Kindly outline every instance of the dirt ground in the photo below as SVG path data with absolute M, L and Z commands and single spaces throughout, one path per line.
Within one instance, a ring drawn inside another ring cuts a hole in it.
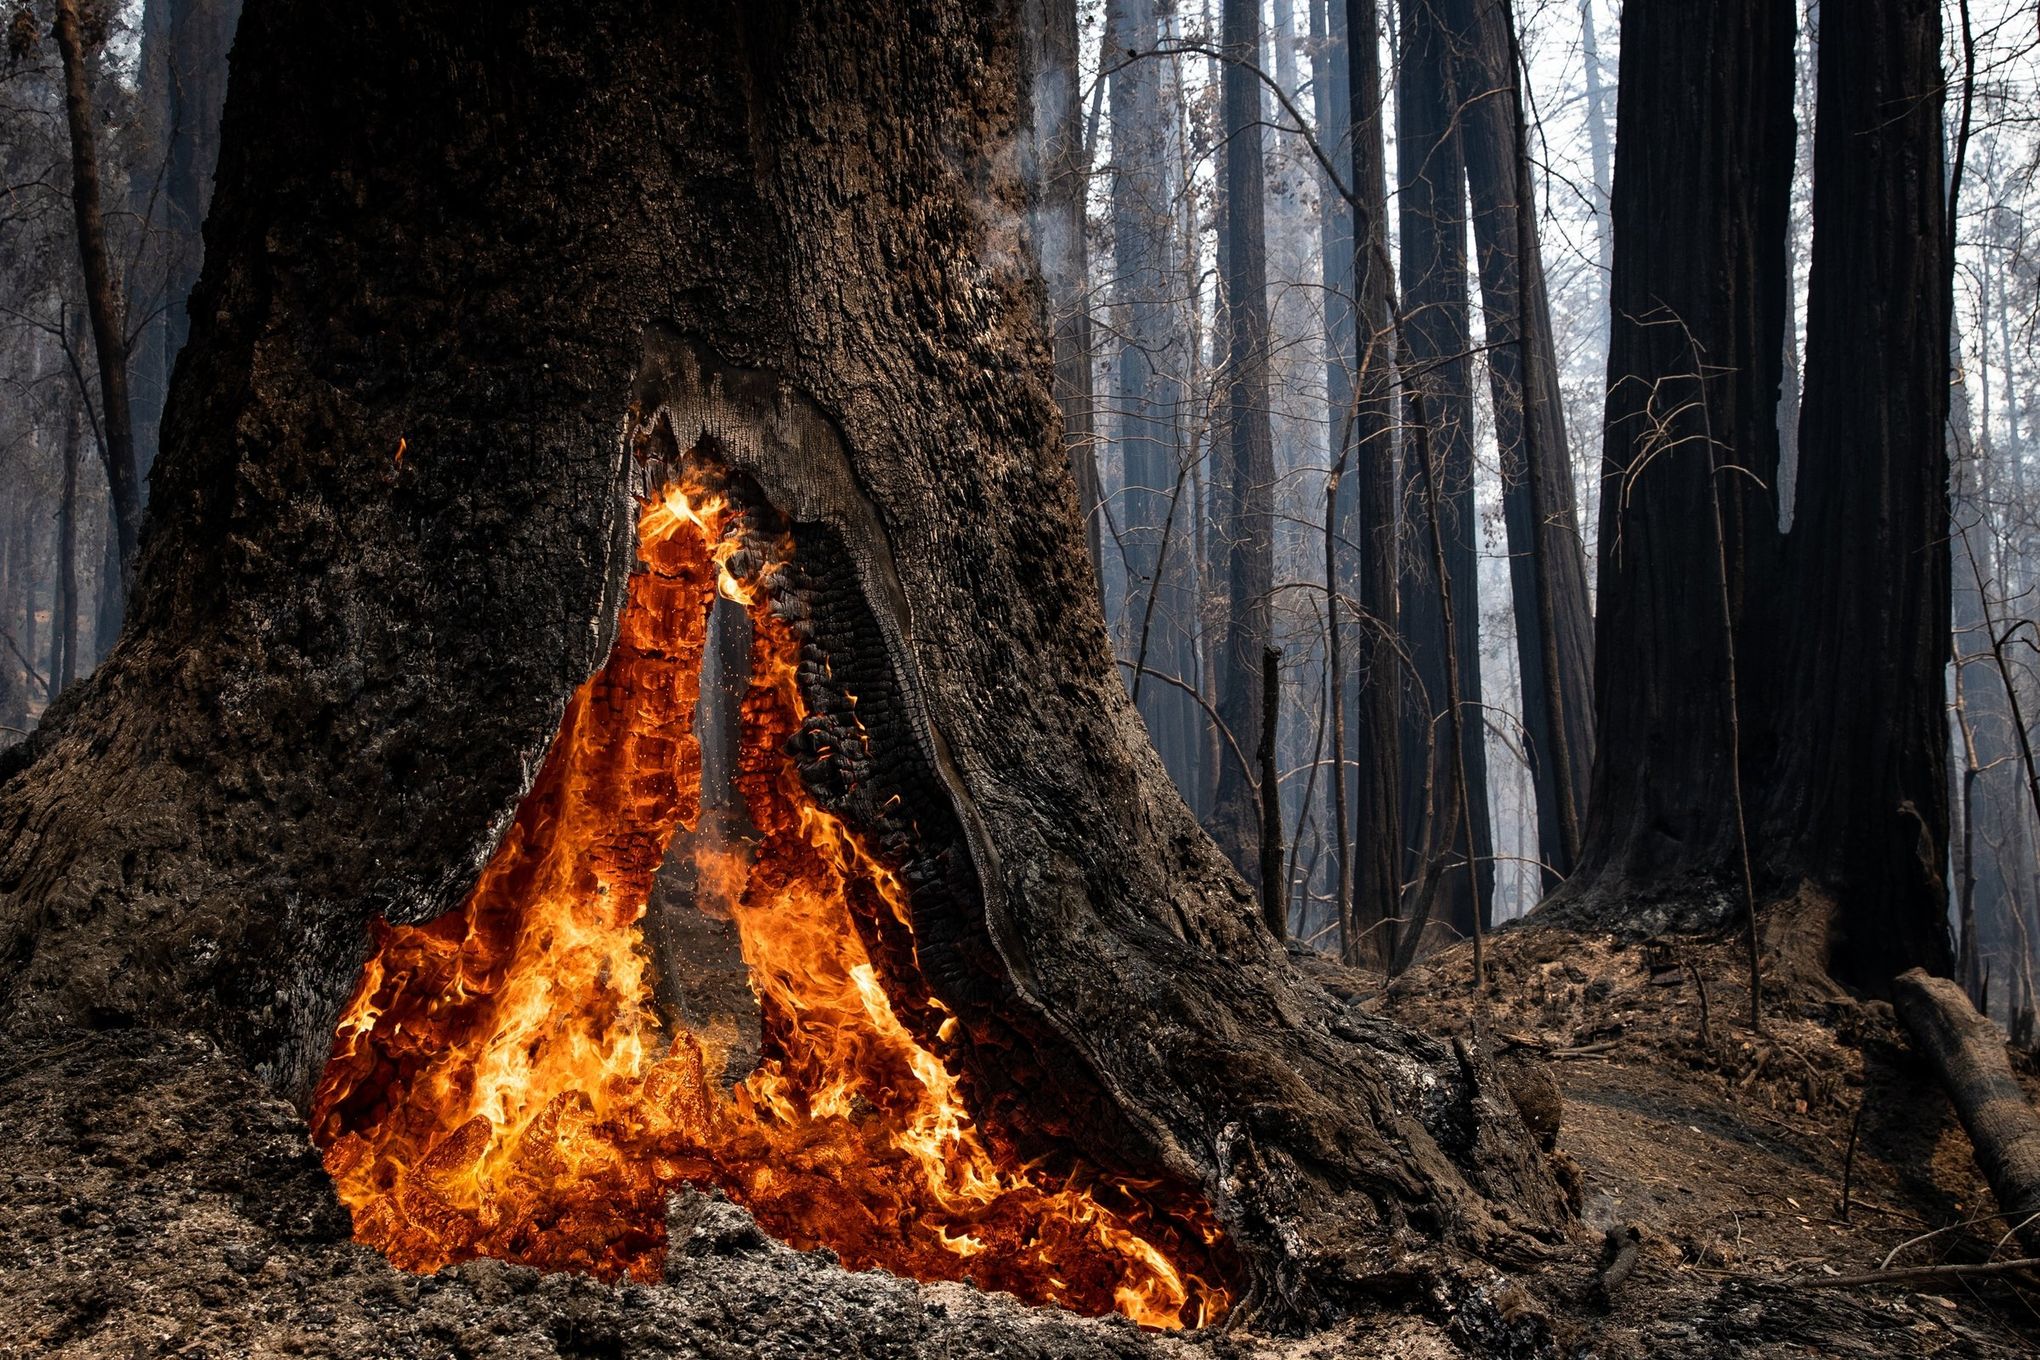
M 1215 1360 L 1479 1356 L 2025 1356 L 2040 1354 L 2040 1290 L 2008 1279 L 1875 1288 L 1808 1289 L 1803 1278 L 1870 1270 L 1897 1247 L 1896 1264 L 1986 1260 L 2005 1233 L 1945 1098 L 1910 1052 L 1887 1006 L 1841 994 L 1809 966 L 1819 923 L 1788 909 L 1765 924 L 1765 1032 L 1751 1034 L 1741 940 L 1633 946 L 1546 929 L 1507 930 L 1488 940 L 1485 1001 L 1474 1003 L 1469 948 L 1456 945 L 1382 992 L 1378 977 L 1324 970 L 1359 1009 L 1383 1010 L 1419 1027 L 1476 1037 L 1517 1064 L 1528 1104 L 1547 1071 L 1561 1096 L 1555 1158 L 1575 1183 L 1582 1221 L 1577 1248 L 1534 1274 L 1482 1279 L 1429 1309 L 1356 1318 L 1330 1333 L 1298 1339 L 1215 1332 L 1174 1338 L 1022 1305 L 1007 1296 L 842 1270 L 826 1253 L 797 1253 L 763 1238 L 740 1209 L 693 1195 L 674 1199 L 672 1253 L 663 1283 L 615 1286 L 485 1261 L 413 1278 L 354 1243 L 296 1115 L 196 1037 L 149 1031 L 6 1035 L 0 1051 L 0 1356 L 691 1357 L 1210 1357 Z M 1635 1228 L 1640 1264 L 1605 1309 L 1592 1290 L 1603 1232 Z
M 1564 1097 L 1557 1155 L 1577 1171 L 1583 1225 L 1594 1231 L 1634 1226 L 1642 1237 L 1639 1267 L 1604 1319 L 1589 1307 L 1573 1341 L 1603 1356 L 1656 1354 L 1738 1294 L 1775 1305 L 1781 1295 L 1805 1301 L 1803 1349 L 1784 1333 L 1770 1341 L 1778 1354 L 2040 1355 L 2040 1290 L 2004 1279 L 1823 1290 L 1765 1281 L 1869 1272 L 1895 1252 L 1894 1267 L 2018 1257 L 1950 1104 L 1885 1002 L 1858 1000 L 1834 985 L 1817 965 L 1825 924 L 1819 905 L 1792 903 L 1773 910 L 1760 923 L 1760 971 L 1764 980 L 1763 1032 L 1750 1030 L 1747 937 L 1631 943 L 1533 926 L 1503 930 L 1487 939 L 1485 1005 L 1474 1005 L 1471 945 L 1455 945 L 1359 1003 L 1428 1030 L 1474 1035 L 1553 1074 Z M 2040 1091 L 2031 1057 L 2013 1055 L 2029 1097 Z

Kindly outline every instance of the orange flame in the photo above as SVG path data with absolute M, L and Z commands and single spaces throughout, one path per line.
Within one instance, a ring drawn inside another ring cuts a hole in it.
M 1227 1289 L 1203 1277 L 1220 1236 L 1205 1208 L 1159 1210 L 1133 1185 L 1081 1170 L 1047 1182 L 975 1123 L 953 1068 L 909 1029 L 859 926 L 882 912 L 910 932 L 906 889 L 843 822 L 817 805 L 781 748 L 807 715 L 796 677 L 800 639 L 760 601 L 789 545 L 736 575 L 744 518 L 710 490 L 690 484 L 647 503 L 639 521 L 640 556 L 612 657 L 572 698 L 554 745 L 512 828 L 463 907 L 421 927 L 380 923 L 313 1104 L 313 1132 L 359 1238 L 415 1271 L 486 1255 L 612 1277 L 657 1278 L 664 1257 L 664 1197 L 683 1182 L 719 1187 L 793 1247 L 832 1247 L 851 1269 L 880 1266 L 920 1279 L 958 1279 L 1091 1313 L 1117 1310 L 1152 1328 L 1214 1322 L 1227 1308 Z M 703 1034 L 661 1028 L 639 923 L 672 837 L 699 816 L 700 754 L 692 724 L 713 595 L 745 605 L 754 633 L 736 780 L 759 836 L 746 856 L 697 850 L 702 890 L 734 920 L 763 1022 L 762 1062 L 743 1082 L 725 1088 L 723 1045 Z M 948 1049 L 958 1023 L 930 996 L 920 1017 Z

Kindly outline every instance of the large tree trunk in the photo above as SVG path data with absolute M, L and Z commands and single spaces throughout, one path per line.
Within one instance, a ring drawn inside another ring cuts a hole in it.
M 1436 496 L 1425 494 L 1416 456 L 1405 457 L 1403 502 L 1414 522 L 1405 542 L 1401 629 L 1426 701 L 1413 706 L 1404 740 L 1405 825 L 1427 828 L 1417 840 L 1427 857 L 1445 856 L 1432 913 L 1461 935 L 1470 934 L 1492 905 L 1493 865 L 1479 656 L 1478 525 L 1475 512 L 1465 182 L 1459 99 L 1455 96 L 1442 0 L 1418 0 L 1404 7 L 1398 119 L 1403 333 L 1408 351 L 1405 390 L 1423 394 L 1408 406 L 1411 421 L 1429 422 Z M 1434 506 L 1443 547 L 1443 580 L 1434 564 L 1429 520 Z M 1448 648 L 1455 652 L 1461 707 L 1456 713 L 1449 702 Z M 1446 634 L 1444 594 L 1451 593 L 1452 635 Z M 1405 869 L 1411 879 L 1426 871 L 1421 861 Z
M 576 691 L 608 654 L 633 577 L 635 502 L 676 456 L 722 467 L 764 523 L 783 518 L 791 557 L 772 602 L 807 638 L 795 682 L 811 716 L 792 788 L 842 823 L 906 885 L 910 950 L 887 955 L 884 991 L 922 1020 L 947 1007 L 939 1042 L 988 1126 L 1042 1157 L 1150 1179 L 1154 1204 L 1205 1204 L 1225 1238 L 1206 1252 L 1249 1316 L 1320 1319 L 1448 1274 L 1459 1251 L 1516 1260 L 1564 1214 L 1524 1130 L 1480 1057 L 1347 1008 L 1297 970 L 1169 784 L 1113 671 L 1051 400 L 1039 295 L 1024 285 L 1003 152 L 1019 134 L 1016 16 L 953 2 L 903 17 L 856 3 L 791 13 L 757 7 L 357 5 L 281 0 L 250 11 L 240 38 L 207 265 L 177 383 L 128 633 L 7 763 L 0 789 L 0 945 L 12 1018 L 200 1027 L 301 1099 L 319 1075 L 380 915 L 415 924 L 461 904 L 509 823 Z
M 1625 5 L 1613 209 L 1615 243 L 1595 661 L 1597 741 L 1581 863 L 1554 902 L 1645 930 L 1718 924 L 1741 906 L 1741 781 L 1733 753 L 1741 746 L 1744 770 L 1762 768 L 1767 747 L 1760 680 L 1778 639 L 1750 626 L 1777 582 L 1778 527 L 1772 487 L 1777 455 L 1775 407 L 1787 310 L 1783 285 L 1786 210 L 1793 159 L 1792 72 L 1794 5 L 1784 0 L 1694 6 L 1682 0 L 1631 0 Z
M 1500 459 L 1525 736 L 1536 801 L 1539 846 L 1547 891 L 1570 873 L 1579 845 L 1592 752 L 1591 669 L 1592 627 L 1555 348 L 1535 222 L 1536 215 L 1511 19 L 1501 0 L 1449 0 L 1459 90 L 1469 91 L 1461 120 L 1485 322 L 1484 341 Z
M 1346 6 L 1354 200 L 1357 204 L 1352 234 L 1356 355 L 1350 441 L 1352 452 L 1354 597 L 1359 616 L 1357 723 L 1354 765 L 1354 932 L 1349 942 L 1348 961 L 1356 961 L 1363 932 L 1380 931 L 1379 943 L 1365 951 L 1390 959 L 1396 950 L 1395 923 L 1400 916 L 1405 832 L 1401 796 L 1404 677 L 1398 635 L 1399 536 L 1394 393 L 1395 328 L 1387 237 L 1386 159 L 1379 50 L 1378 6 L 1371 0 L 1341 0 Z
M 1951 264 L 1942 160 L 1940 10 L 1935 0 L 1876 0 L 1821 31 L 1814 175 L 1815 234 L 1809 282 L 1807 368 L 1795 509 L 1784 562 L 1786 621 L 1777 641 L 1786 664 L 1774 713 L 1779 747 L 1762 832 L 1769 873 L 1782 883 L 1805 877 L 1834 896 L 1839 908 L 1833 965 L 1839 976 L 1874 989 L 1915 964 L 1945 975 L 1953 966 L 1947 923 L 1948 741 L 1945 682 L 1950 619 L 1947 423 Z
M 1261 15 L 1255 0 L 1225 0 L 1222 13 L 1223 44 L 1230 58 L 1223 64 L 1226 241 L 1220 260 L 1221 301 L 1228 322 L 1226 360 L 1221 376 L 1226 396 L 1226 432 L 1216 464 L 1215 530 L 1224 544 L 1226 611 L 1217 675 L 1219 721 L 1243 750 L 1253 745 L 1269 695 L 1262 694 L 1261 654 L 1270 639 L 1274 581 L 1274 464 L 1269 409 L 1269 320 L 1264 232 L 1264 125 L 1260 62 Z M 1253 773 L 1239 760 L 1221 764 L 1209 829 L 1222 850 L 1243 873 L 1251 872 L 1262 837 Z

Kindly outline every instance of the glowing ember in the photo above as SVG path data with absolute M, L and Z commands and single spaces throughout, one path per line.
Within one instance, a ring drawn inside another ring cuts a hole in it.
M 1160 1213 L 1135 1186 L 1079 1174 L 1048 1184 L 975 1124 L 952 1068 L 903 1021 L 899 1004 L 946 1050 L 956 1029 L 935 999 L 889 987 L 859 925 L 911 929 L 905 888 L 844 824 L 816 804 L 781 749 L 806 715 L 795 678 L 801 643 L 767 605 L 775 563 L 743 550 L 744 517 L 709 490 L 675 487 L 642 511 L 640 557 L 611 660 L 573 696 L 550 754 L 505 840 L 462 909 L 421 927 L 377 926 L 376 947 L 341 1023 L 313 1108 L 313 1131 L 359 1237 L 415 1271 L 485 1255 L 614 1277 L 657 1278 L 664 1252 L 664 1197 L 682 1182 L 721 1188 L 790 1245 L 833 1248 L 850 1268 L 881 1266 L 921 1279 L 959 1279 L 1096 1314 L 1114 1309 L 1156 1328 L 1215 1320 L 1227 1307 L 1225 1288 L 1200 1276 L 1219 1237 L 1206 1211 Z M 703 895 L 728 904 L 762 1014 L 762 1062 L 743 1082 L 725 1088 L 722 1047 L 704 1035 L 661 1028 L 639 922 L 674 834 L 696 824 L 701 756 L 692 730 L 710 606 L 716 592 L 747 609 L 754 634 L 736 780 L 757 835 L 746 851 L 700 863 Z

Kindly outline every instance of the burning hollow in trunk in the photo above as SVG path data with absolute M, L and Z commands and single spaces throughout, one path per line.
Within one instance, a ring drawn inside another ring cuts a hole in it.
M 1157 1328 L 1214 1321 L 1228 1306 L 1224 1243 L 1207 1206 L 1173 1188 L 1110 1174 L 979 1109 L 983 1054 L 923 973 L 910 885 L 917 811 L 888 800 L 886 838 L 874 842 L 833 811 L 871 766 L 871 737 L 815 638 L 797 531 L 745 482 L 697 451 L 642 502 L 635 570 L 609 662 L 574 694 L 548 756 L 512 825 L 463 907 L 422 926 L 381 924 L 313 1103 L 313 1130 L 360 1237 L 414 1270 L 486 1255 L 605 1275 L 656 1278 L 663 1257 L 665 1195 L 684 1182 L 719 1188 L 794 1247 L 832 1247 L 852 1269 L 882 1266 L 921 1279 L 959 1279 L 1096 1314 L 1113 1310 Z M 730 1083 L 734 1025 L 669 1023 L 688 1008 L 660 998 L 644 920 L 662 864 L 677 844 L 687 856 L 694 905 L 732 923 L 757 1003 L 756 1067 Z M 720 816 L 704 817 L 701 677 L 717 597 L 741 608 L 749 643 L 726 779 L 736 795 Z

